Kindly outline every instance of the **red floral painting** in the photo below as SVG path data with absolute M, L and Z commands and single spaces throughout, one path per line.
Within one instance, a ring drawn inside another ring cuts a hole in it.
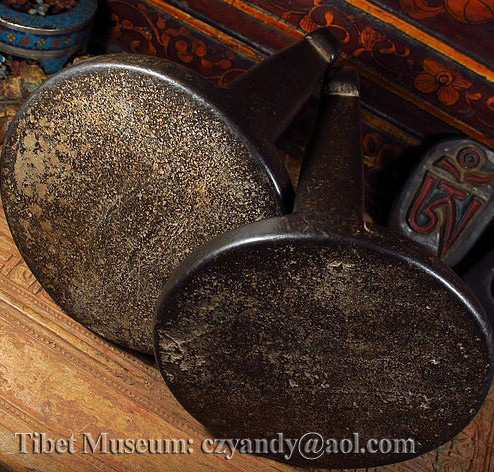
M 423 64 L 423 71 L 416 76 L 414 82 L 415 87 L 421 92 L 427 94 L 435 93 L 439 102 L 447 106 L 453 105 L 457 103 L 460 97 L 461 92 L 471 87 L 472 83 L 467 80 L 459 73 L 449 69 L 433 59 L 424 59 Z
M 419 20 L 430 18 L 440 14 L 446 12 L 461 23 L 478 24 L 489 22 L 494 20 L 494 0 L 441 0 L 440 3 L 429 0 L 400 0 L 400 5 L 403 11 L 413 18 Z

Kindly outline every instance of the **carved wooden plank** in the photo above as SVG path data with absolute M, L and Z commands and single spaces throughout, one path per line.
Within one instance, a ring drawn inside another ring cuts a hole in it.
M 171 42 L 161 40 L 168 35 L 169 26 L 180 22 L 189 37 L 200 38 L 206 47 L 215 48 L 218 42 L 228 44 L 227 50 L 234 50 L 244 56 L 253 57 L 263 48 L 278 49 L 285 43 L 300 38 L 303 34 L 321 26 L 329 27 L 342 41 L 345 60 L 356 66 L 364 80 L 372 83 L 368 88 L 379 90 L 378 95 L 385 93 L 386 98 L 377 103 L 379 112 L 390 116 L 396 124 L 406 117 L 420 129 L 422 124 L 434 124 L 437 132 L 446 133 L 457 130 L 491 146 L 494 142 L 494 73 L 490 67 L 435 36 L 378 6 L 364 0 L 296 0 L 289 2 L 278 0 L 214 0 L 209 21 L 208 9 L 201 0 L 190 0 L 185 3 L 174 1 L 174 6 L 164 0 L 151 0 L 147 3 L 137 0 L 107 0 L 116 25 L 114 32 L 127 50 L 130 42 L 141 51 L 166 57 L 176 57 L 173 37 Z M 231 17 L 246 14 L 253 18 L 242 29 L 238 40 L 235 33 L 236 23 Z M 363 87 L 362 102 L 367 103 L 368 98 Z M 187 54 L 194 56 L 194 48 L 189 45 Z M 234 15 L 229 14 L 233 6 L 238 12 Z M 437 127 L 438 122 L 445 124 L 443 130 Z M 203 22 L 193 15 L 207 18 Z M 193 67 L 193 60 L 188 56 L 187 60 Z M 405 111 L 400 104 L 406 103 Z M 424 128 L 427 135 L 432 132 Z M 262 32 L 261 23 L 265 25 Z

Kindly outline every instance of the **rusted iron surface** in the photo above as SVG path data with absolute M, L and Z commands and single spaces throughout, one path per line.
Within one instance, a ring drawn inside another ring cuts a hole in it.
M 113 70 L 99 69 L 69 75 L 36 95 L 17 122 L 5 151 L 3 186 L 8 216 L 17 242 L 40 281 L 68 312 L 103 336 L 137 349 L 149 351 L 152 317 L 159 290 L 171 268 L 175 266 L 195 247 L 225 230 L 278 213 L 280 209 L 268 180 L 264 178 L 262 169 L 251 159 L 247 148 L 212 109 L 190 94 L 147 73 L 117 66 Z
M 193 454 L 166 455 L 148 454 L 73 454 L 17 454 L 19 443 L 13 433 L 20 431 L 43 431 L 55 439 L 89 430 L 96 436 L 101 432 L 109 432 L 109 438 L 127 437 L 192 438 L 198 443 L 205 437 L 203 429 L 174 399 L 156 370 L 97 336 L 62 312 L 48 297 L 27 267 L 14 244 L 3 213 L 0 208 L 0 376 L 0 437 L 2 442 L 0 464 L 12 471 L 24 471 L 28 468 L 43 470 L 80 471 L 94 471 L 97 466 L 104 469 L 160 471 L 197 470 L 208 466 L 217 470 L 231 470 L 232 465 L 240 471 L 299 470 L 292 467 L 245 455 L 235 454 L 232 460 L 226 461 L 219 455 L 206 455 L 195 449 Z M 435 451 L 402 464 L 369 470 L 373 472 L 435 472 L 439 470 L 461 472 L 486 472 L 493 460 L 492 435 L 494 426 L 494 389 L 473 422 L 451 441 Z

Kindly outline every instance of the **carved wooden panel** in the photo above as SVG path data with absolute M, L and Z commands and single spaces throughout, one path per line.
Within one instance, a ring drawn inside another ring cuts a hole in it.
M 166 41 L 160 39 L 174 22 L 181 22 L 189 36 L 205 37 L 206 50 L 217 48 L 218 42 L 242 56 L 250 57 L 278 49 L 319 26 L 327 26 L 342 40 L 345 59 L 357 67 L 364 81 L 369 81 L 370 85 L 362 88 L 363 101 L 397 123 L 408 120 L 419 134 L 432 134 L 426 124 L 433 123 L 432 132 L 446 133 L 456 130 L 489 145 L 494 144 L 494 76 L 490 62 L 485 55 L 478 59 L 478 47 L 466 49 L 467 45 L 458 38 L 454 28 L 447 37 L 402 18 L 404 12 L 390 12 L 389 5 L 378 6 L 364 0 L 296 0 L 289 2 L 282 0 L 238 0 L 231 2 L 220 0 L 191 0 L 186 3 L 171 1 L 155 0 L 145 3 L 134 0 L 110 0 L 108 4 L 119 34 L 129 35 L 122 28 L 141 35 L 133 46 L 148 47 L 149 53 L 173 58 L 176 54 Z M 472 43 L 488 49 L 489 25 L 476 25 L 477 31 L 482 28 L 483 37 L 478 33 Z M 194 56 L 194 47 L 189 41 L 187 51 Z M 374 101 L 372 95 L 382 97 L 383 93 L 388 98 Z M 203 22 L 194 16 L 208 18 Z M 166 48 L 159 48 L 160 40 Z M 399 106 L 406 101 L 406 108 Z

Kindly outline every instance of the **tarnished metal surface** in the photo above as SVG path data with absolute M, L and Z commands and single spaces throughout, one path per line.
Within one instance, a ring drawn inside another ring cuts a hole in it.
M 281 431 L 288 438 L 299 438 L 309 432 L 317 432 L 325 438 L 351 438 L 357 432 L 363 447 L 370 438 L 413 438 L 418 455 L 439 446 L 461 430 L 481 405 L 487 386 L 489 349 L 478 322 L 464 303 L 433 276 L 403 259 L 383 254 L 360 245 L 283 241 L 273 241 L 226 252 L 202 266 L 163 304 L 157 334 L 157 348 L 159 365 L 170 388 L 187 410 L 221 437 L 271 438 Z M 367 467 L 409 459 L 415 454 L 322 454 L 318 460 L 308 460 L 306 464 L 352 467 Z M 295 456 L 290 461 L 304 463 L 303 458 Z
M 152 353 L 152 320 L 159 291 L 170 272 L 193 249 L 228 229 L 288 211 L 292 203 L 292 188 L 275 143 L 279 135 L 318 85 L 327 68 L 337 54 L 338 42 L 326 28 L 320 28 L 252 69 L 222 91 L 188 70 L 165 60 L 143 56 L 122 55 L 102 56 L 64 71 L 50 80 L 35 93 L 20 112 L 5 143 L 1 186 L 7 217 L 17 243 L 27 262 L 44 287 L 68 313 L 103 336 L 140 351 Z
M 313 431 L 328 440 L 342 441 L 358 433 L 363 448 L 369 439 L 413 439 L 416 448 L 406 454 L 399 450 L 335 453 L 319 450 L 308 458 L 296 453 L 290 457 L 269 450 L 268 455 L 298 464 L 350 468 L 378 466 L 406 460 L 442 445 L 466 426 L 482 404 L 492 378 L 492 331 L 483 311 L 461 280 L 445 265 L 408 240 L 363 222 L 363 184 L 359 109 L 356 75 L 335 70 L 333 86 L 324 86 L 318 122 L 301 174 L 293 214 L 251 224 L 220 236 L 197 251 L 172 274 L 164 289 L 157 318 L 155 348 L 160 368 L 173 393 L 192 414 L 222 438 L 274 438 L 278 432 L 296 440 Z M 351 81 L 348 87 L 341 87 L 342 80 Z
M 88 68 L 51 82 L 30 100 L 15 123 L 6 146 L 2 171 L 2 191 L 7 215 L 16 241 L 35 275 L 67 312 L 103 336 L 133 348 L 148 352 L 152 350 L 152 319 L 158 294 L 170 271 L 194 248 L 227 229 L 280 213 L 279 204 L 261 166 L 252 158 L 243 142 L 215 111 L 188 92 L 145 70 L 117 65 L 113 67 Z
M 273 472 L 272 464 L 254 456 L 236 453 L 229 461 L 215 454 L 203 454 L 200 449 L 202 441 L 209 437 L 208 432 L 181 408 L 164 384 L 161 377 L 154 367 L 95 335 L 69 317 L 49 299 L 23 261 L 12 239 L 0 204 L 0 472 L 92 472 L 96 471 L 163 472 L 213 470 L 217 472 L 232 472 L 232 467 L 239 472 Z M 43 433 L 45 441 L 35 437 L 26 441 L 26 454 L 20 454 L 20 437 L 16 432 Z M 57 454 L 48 441 L 68 440 L 72 434 L 73 453 L 62 446 Z M 136 445 L 144 440 L 151 447 L 144 450 L 124 448 L 124 440 Z M 279 465 L 277 472 L 295 472 L 291 467 Z M 34 444 L 40 444 L 41 453 L 33 453 Z M 94 439 L 95 449 L 86 439 Z M 190 449 L 191 453 L 175 453 Z

